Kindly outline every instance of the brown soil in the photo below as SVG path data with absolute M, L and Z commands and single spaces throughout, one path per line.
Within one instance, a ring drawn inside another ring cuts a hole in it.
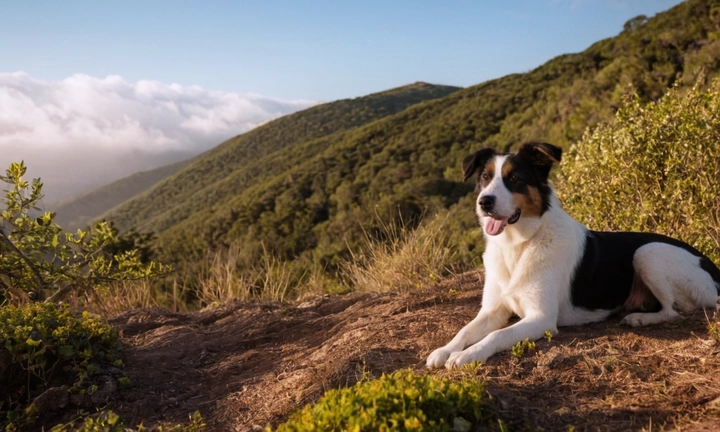
M 133 385 L 115 392 L 107 405 L 132 426 L 188 422 L 188 416 L 198 409 L 212 431 L 246 431 L 280 423 L 296 408 L 315 400 L 327 389 L 355 384 L 366 371 L 376 376 L 408 366 L 424 372 L 424 359 L 434 349 L 444 344 L 478 312 L 481 296 L 479 276 L 472 272 L 412 294 L 355 294 L 323 297 L 297 305 L 259 304 L 232 304 L 191 314 L 177 314 L 162 310 L 135 310 L 113 318 L 110 322 L 119 328 L 128 346 L 124 370 Z M 483 379 L 498 408 L 499 417 L 513 430 L 563 430 L 571 424 L 578 430 L 620 431 L 627 430 L 717 430 L 720 426 L 720 344 L 708 334 L 706 314 L 697 312 L 676 323 L 638 329 L 618 326 L 619 319 L 580 327 L 565 327 L 550 341 L 537 341 L 537 348 L 519 360 L 506 353 L 496 355 L 477 371 L 477 379 Z M 449 377 L 459 372 L 435 370 L 428 373 Z

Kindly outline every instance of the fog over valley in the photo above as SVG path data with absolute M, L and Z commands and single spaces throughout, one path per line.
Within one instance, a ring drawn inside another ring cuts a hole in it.
M 99 78 L 78 73 L 60 81 L 41 81 L 23 72 L 0 73 L 0 168 L 4 171 L 10 162 L 24 160 L 28 169 L 28 178 L 42 177 L 46 204 L 84 192 L 135 172 L 149 169 L 178 161 L 200 153 L 227 139 L 280 116 L 315 105 L 317 101 L 280 99 L 259 95 L 208 90 L 198 86 L 187 86 L 144 80 L 131 83 L 116 75 Z

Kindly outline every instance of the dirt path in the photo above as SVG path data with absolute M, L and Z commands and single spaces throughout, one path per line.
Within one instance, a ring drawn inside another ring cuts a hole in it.
M 192 314 L 176 314 L 161 310 L 133 310 L 110 321 L 119 328 L 128 347 L 124 368 L 133 385 L 114 394 L 108 406 L 133 426 L 142 421 L 146 427 L 167 422 L 186 422 L 190 413 L 199 410 L 212 430 L 245 431 L 281 422 L 295 409 L 318 398 L 325 389 L 354 384 L 366 371 L 375 376 L 405 367 L 423 369 L 424 359 L 433 349 L 447 342 L 478 310 L 481 294 L 478 274 L 464 274 L 439 286 L 411 294 L 354 294 L 321 298 L 295 306 L 260 304 L 234 304 Z M 706 316 L 700 311 L 679 323 L 642 329 L 619 327 L 616 320 L 586 326 L 565 328 L 550 342 L 537 342 L 537 349 L 518 361 L 507 353 L 495 356 L 478 371 L 478 378 L 488 381 L 488 392 L 496 400 L 500 416 L 513 430 L 536 429 L 557 430 L 573 424 L 579 430 L 657 430 L 659 426 L 689 430 L 717 430 L 720 424 L 720 345 L 708 335 Z M 443 370 L 431 372 L 440 376 L 454 373 Z

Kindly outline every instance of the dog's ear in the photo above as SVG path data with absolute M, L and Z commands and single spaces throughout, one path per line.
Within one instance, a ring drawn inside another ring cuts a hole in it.
M 535 168 L 539 175 L 541 175 L 543 181 L 547 180 L 551 168 L 554 162 L 560 162 L 562 155 L 562 149 L 551 144 L 535 142 L 523 143 L 517 153 L 519 157 L 527 158 Z
M 464 158 L 462 164 L 464 176 L 464 181 L 467 181 L 473 174 L 476 170 L 480 168 L 485 166 L 491 157 L 492 158 L 495 154 L 495 150 L 491 148 L 484 148 Z

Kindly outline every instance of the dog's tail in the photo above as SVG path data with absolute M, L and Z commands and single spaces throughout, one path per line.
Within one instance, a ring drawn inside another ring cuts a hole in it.
M 703 256 L 700 261 L 700 267 L 708 273 L 711 277 L 715 283 L 716 288 L 719 296 L 720 296 L 720 269 L 707 257 Z

